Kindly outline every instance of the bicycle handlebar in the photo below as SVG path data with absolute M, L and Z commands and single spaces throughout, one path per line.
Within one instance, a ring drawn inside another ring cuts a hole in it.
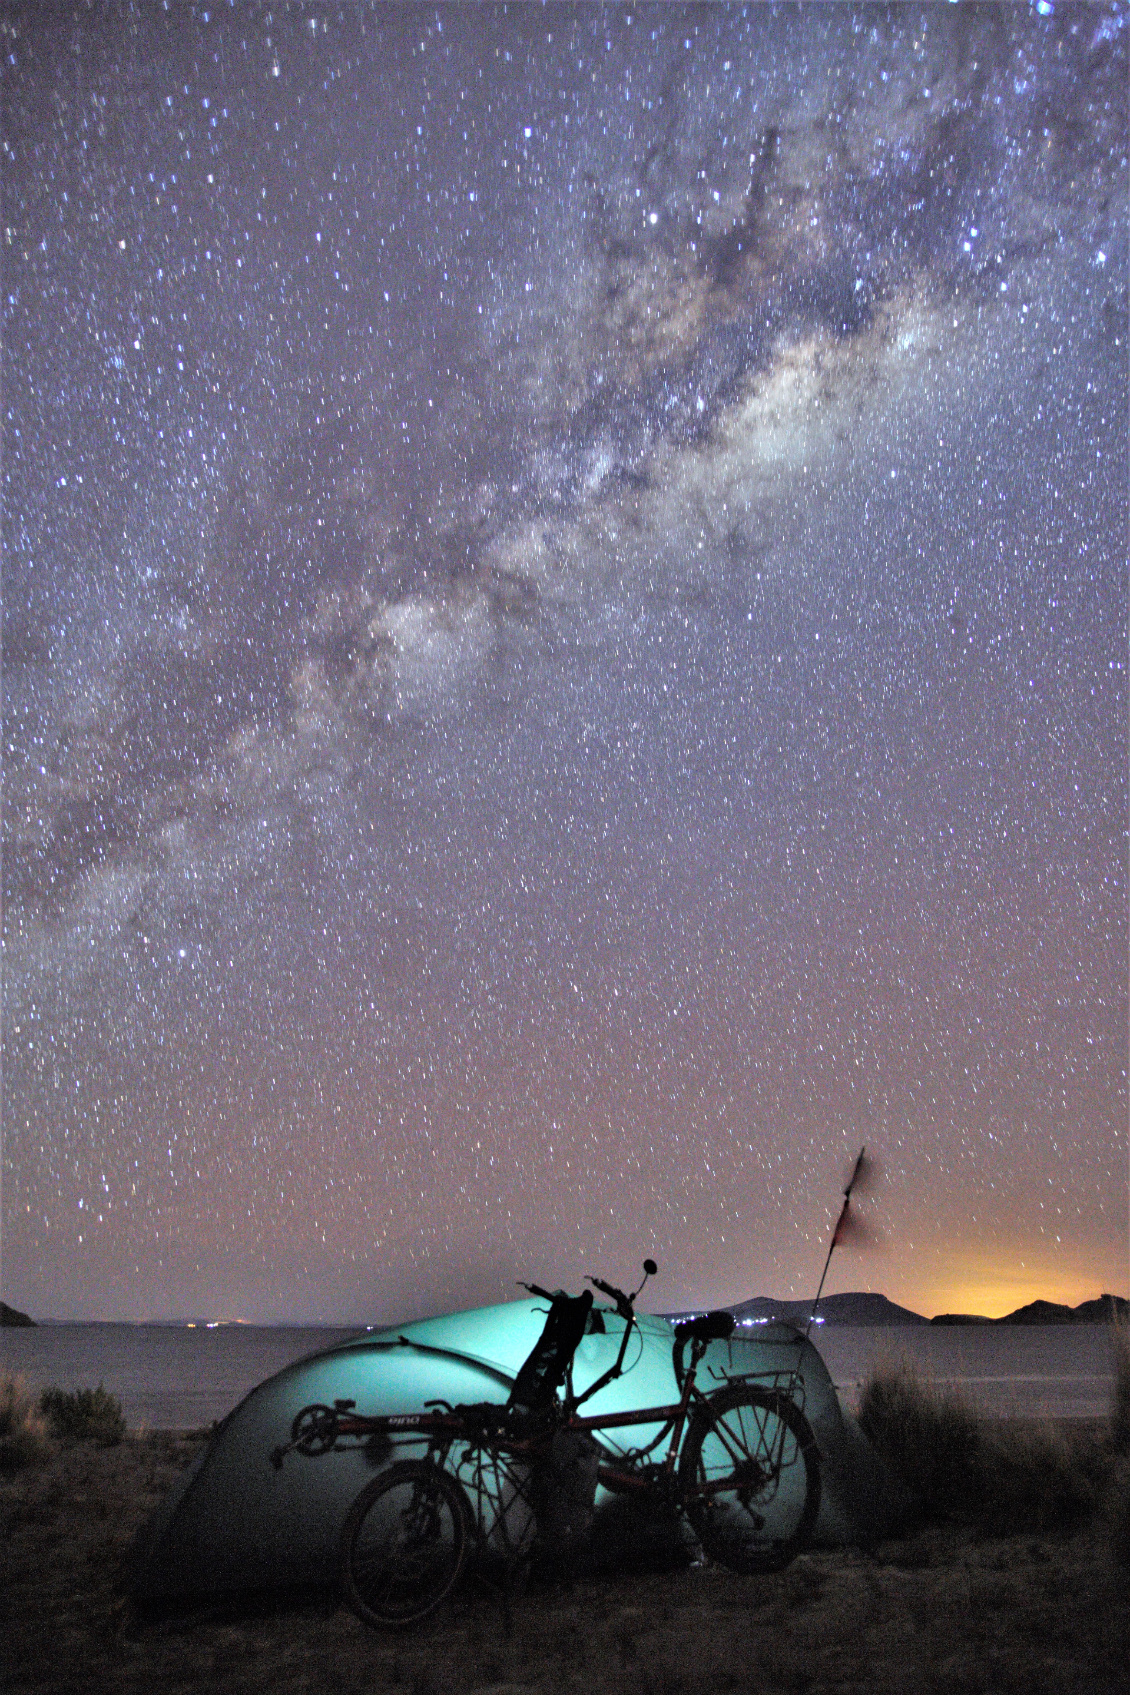
M 554 1298 L 550 1292 L 535 1284 L 520 1281 L 518 1286 L 527 1290 L 527 1292 L 537 1298 L 552 1301 Z
M 589 1276 L 587 1280 L 591 1282 L 593 1286 L 612 1299 L 620 1316 L 630 1323 L 634 1318 L 634 1311 L 633 1298 L 621 1290 L 600 1278 Z

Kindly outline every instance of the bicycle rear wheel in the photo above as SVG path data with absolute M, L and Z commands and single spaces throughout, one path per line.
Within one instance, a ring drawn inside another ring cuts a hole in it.
M 683 1506 L 706 1554 L 738 1572 L 754 1573 L 778 1570 L 808 1543 L 819 1507 L 821 1490 L 818 1448 L 807 1420 L 787 1394 L 738 1384 L 711 1397 L 693 1416 L 680 1456 L 679 1483 Z
M 340 1543 L 340 1576 L 345 1597 L 352 1610 L 367 1624 L 382 1626 L 410 1625 L 430 1613 L 454 1589 L 463 1568 L 467 1550 L 469 1510 L 462 1488 L 436 1464 L 418 1460 L 395 1463 L 367 1485 L 356 1498 L 344 1523 Z

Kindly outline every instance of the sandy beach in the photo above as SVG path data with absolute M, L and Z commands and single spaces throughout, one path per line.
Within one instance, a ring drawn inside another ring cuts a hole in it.
M 934 1695 L 1035 1695 L 1048 1690 L 1124 1695 L 1130 1643 L 1127 1571 L 1114 1560 L 1109 1529 L 1101 1513 L 1074 1534 L 991 1538 L 958 1526 L 935 1527 L 865 1552 L 843 1548 L 805 1554 L 781 1575 L 746 1580 L 715 1567 L 617 1575 L 556 1585 L 534 1583 L 513 1604 L 509 1630 L 497 1597 L 473 1582 L 435 1619 L 406 1633 L 379 1635 L 365 1629 L 332 1595 L 321 1593 L 142 1614 L 122 1594 L 120 1562 L 133 1534 L 198 1448 L 194 1438 L 149 1432 L 106 1450 L 85 1443 L 56 1451 L 45 1466 L 0 1479 L 1 1684 L 19 1692 L 224 1690 L 349 1695 L 387 1690 L 422 1695 L 575 1691 L 577 1695 L 698 1695 L 721 1690 Z

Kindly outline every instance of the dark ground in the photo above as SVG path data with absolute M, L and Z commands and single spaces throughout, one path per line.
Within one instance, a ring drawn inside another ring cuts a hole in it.
M 364 1695 L 390 1690 L 420 1695 L 510 1695 L 569 1690 L 581 1695 L 704 1695 L 727 1690 L 927 1695 L 1125 1694 L 1130 1685 L 1130 1580 L 1113 1558 L 1109 1531 L 1101 1516 L 1071 1536 L 980 1537 L 955 1525 L 931 1529 L 865 1553 L 855 1550 L 820 1551 L 801 1557 L 783 1574 L 753 1580 L 711 1566 L 532 1587 L 514 1601 L 509 1630 L 497 1597 L 473 1584 L 435 1618 L 405 1633 L 376 1635 L 327 1594 L 142 1617 L 120 1592 L 120 1561 L 133 1533 L 195 1450 L 193 1440 L 152 1433 L 106 1450 L 86 1444 L 56 1452 L 47 1465 L 0 1481 L 0 1687 L 12 1692 L 115 1691 L 168 1695 L 184 1690 Z

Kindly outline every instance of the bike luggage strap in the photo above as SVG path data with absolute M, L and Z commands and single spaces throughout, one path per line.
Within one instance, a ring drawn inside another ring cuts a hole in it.
M 453 1416 L 458 1419 L 463 1428 L 460 1434 L 470 1440 L 481 1443 L 500 1436 L 508 1429 L 512 1422 L 511 1411 L 505 1403 L 485 1402 L 470 1404 L 457 1404 L 451 1410 Z

